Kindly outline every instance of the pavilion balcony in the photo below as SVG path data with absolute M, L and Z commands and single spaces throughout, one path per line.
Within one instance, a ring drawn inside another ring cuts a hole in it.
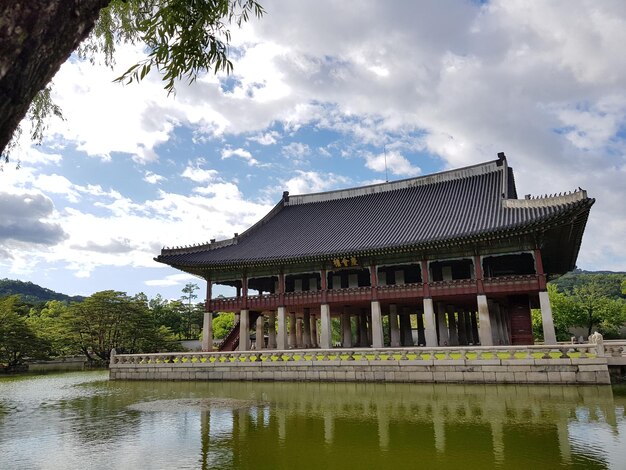
M 325 303 L 340 303 L 347 304 L 370 301 L 374 298 L 386 301 L 420 298 L 424 297 L 424 285 L 420 283 L 408 283 L 406 284 L 377 286 L 374 290 L 371 286 L 356 287 L 337 289 L 289 292 L 282 294 L 268 294 L 244 297 L 216 298 L 206 304 L 208 310 L 217 311 L 231 311 L 235 312 L 245 309 L 262 311 L 269 310 L 276 310 L 279 306 L 292 307 L 313 306 Z M 529 293 L 538 292 L 540 288 L 539 276 L 535 274 L 491 277 L 483 280 L 484 292 L 488 294 Z M 478 285 L 476 279 L 460 279 L 456 280 L 438 281 L 429 283 L 430 293 L 433 298 L 460 295 L 476 295 L 478 291 Z
M 516 275 L 502 276 L 487 278 L 483 281 L 484 285 L 484 289 L 487 294 L 508 293 L 528 293 L 540 291 L 540 285 L 539 276 L 535 274 L 530 274 L 528 275 Z
M 477 284 L 475 279 L 457 279 L 459 280 L 438 281 L 429 283 L 430 291 L 432 297 L 441 296 L 461 295 L 468 294 L 477 294 Z
M 406 283 L 408 284 L 377 286 L 377 298 L 380 300 L 384 300 L 405 299 L 419 297 L 423 297 L 423 283 Z

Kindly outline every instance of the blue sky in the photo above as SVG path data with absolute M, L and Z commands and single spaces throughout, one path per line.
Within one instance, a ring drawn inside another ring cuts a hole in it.
M 52 122 L 41 147 L 27 140 L 28 126 L 12 159 L 22 161 L 19 170 L 8 164 L 0 174 L 0 277 L 28 280 L 64 293 L 87 295 L 106 288 L 178 299 L 183 285 L 195 279 L 152 261 L 162 247 L 229 238 L 257 221 L 276 203 L 285 189 L 295 194 L 362 185 L 385 180 L 384 152 L 390 181 L 495 159 L 497 152 L 504 151 L 515 171 L 519 195 L 557 193 L 582 187 L 598 200 L 592 211 L 577 264 L 584 269 L 626 270 L 626 56 L 626 7 L 622 2 L 564 1 L 542 2 L 505 1 L 383 2 L 304 1 L 282 2 L 267 0 L 265 17 L 233 32 L 234 75 L 204 75 L 191 87 L 179 83 L 176 95 L 167 97 L 156 73 L 139 85 L 122 86 L 111 81 L 144 54 L 140 46 L 119 48 L 115 70 L 70 58 L 54 79 L 53 93 L 67 120 Z

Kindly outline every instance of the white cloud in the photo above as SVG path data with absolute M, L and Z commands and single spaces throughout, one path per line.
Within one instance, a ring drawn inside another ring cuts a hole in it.
M 168 275 L 163 278 L 159 279 L 153 279 L 144 281 L 144 284 L 148 286 L 155 286 L 159 287 L 164 286 L 177 286 L 182 285 L 188 281 L 192 280 L 199 281 L 195 276 L 185 273 L 178 274 Z
M 252 137 L 249 137 L 248 140 L 253 141 L 265 146 L 276 144 L 277 140 L 280 136 L 279 132 L 273 131 L 269 131 L 271 132 L 262 133 Z
M 216 170 L 210 169 L 202 169 L 198 167 L 191 166 L 187 166 L 183 172 L 181 176 L 189 179 L 195 182 L 206 182 L 213 181 L 216 177 L 218 173 Z
M 418 175 L 422 172 L 420 168 L 412 165 L 408 159 L 403 156 L 399 151 L 390 151 L 377 155 L 369 154 L 365 156 L 366 163 L 366 167 L 377 172 L 384 172 L 388 171 L 390 174 L 408 177 Z
M 154 173 L 150 171 L 145 171 L 143 180 L 151 184 L 157 184 L 167 179 L 164 176 Z
M 383 144 L 387 146 L 387 165 L 391 175 L 412 176 L 435 167 L 457 167 L 495 158 L 497 151 L 507 152 L 520 194 L 556 192 L 582 186 L 595 198 L 579 261 L 581 267 L 624 269 L 626 257 L 623 241 L 626 168 L 624 129 L 626 121 L 626 57 L 622 52 L 626 37 L 626 5 L 621 2 L 564 1 L 536 2 L 494 0 L 489 2 L 400 2 L 391 8 L 384 2 L 363 2 L 357 9 L 343 2 L 323 0 L 292 2 L 269 0 L 263 5 L 272 13 L 233 32 L 234 87 L 225 93 L 220 86 L 224 75 L 202 75 L 193 87 L 180 86 L 175 97 L 166 98 L 160 82 L 153 76 L 140 85 L 123 87 L 110 82 L 119 72 L 74 61 L 63 66 L 56 77 L 56 95 L 68 121 L 51 125 L 53 135 L 44 151 L 27 149 L 19 172 L 7 167 L 0 177 L 3 190 L 13 195 L 39 190 L 54 196 L 59 222 L 71 237 L 51 251 L 13 250 L 13 270 L 35 269 L 47 262 L 57 261 L 84 276 L 101 264 L 113 266 L 152 266 L 155 247 L 229 237 L 258 220 L 271 205 L 255 202 L 253 189 L 237 184 L 236 179 L 252 181 L 228 166 L 236 156 L 254 166 L 254 178 L 279 178 L 257 162 L 264 155 L 262 147 L 299 139 L 281 148 L 281 154 L 296 164 L 307 162 L 312 171 L 298 171 L 280 184 L 294 194 L 329 190 L 369 178 L 362 166 L 381 174 L 384 170 Z M 162 190 L 141 199 L 133 191 L 94 179 L 89 184 L 60 170 L 74 149 L 116 163 L 117 152 L 126 153 L 141 164 L 166 157 L 170 166 L 138 175 Z M 179 125 L 188 128 L 195 145 L 210 143 L 217 152 L 220 173 L 199 160 L 179 168 L 185 132 L 173 132 Z M 96 251 L 127 237 L 133 250 L 123 255 Z M 121 70 L 136 60 L 141 48 L 123 47 L 117 61 Z M 92 248 L 88 256 L 77 257 L 71 246 Z M 176 174 L 197 184 L 178 188 Z M 350 165 L 345 159 L 363 155 L 364 165 Z M 333 147 L 324 140 L 329 136 L 346 144 Z M 318 153 L 324 157 L 324 166 L 316 165 Z M 59 198 L 75 209 L 60 208 Z M 330 175 L 320 169 L 332 167 Z
M 255 166 L 260 165 L 258 161 L 252 157 L 252 154 L 248 151 L 241 148 L 232 149 L 227 147 L 227 148 L 222 149 L 221 155 L 221 159 L 224 160 L 230 158 L 234 156 L 241 158 L 247 161 L 250 166 Z
M 282 147 L 282 154 L 287 158 L 298 161 L 302 161 L 306 156 L 310 155 L 311 151 L 309 145 L 299 142 L 293 142 L 289 144 Z
M 295 176 L 289 179 L 285 183 L 286 189 L 293 195 L 312 193 L 325 191 L 335 189 L 339 186 L 348 184 L 350 180 L 345 177 L 333 174 L 326 174 L 310 171 L 297 171 Z

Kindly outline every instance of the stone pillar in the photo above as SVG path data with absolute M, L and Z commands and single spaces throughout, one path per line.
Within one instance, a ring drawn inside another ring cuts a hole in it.
M 400 347 L 400 332 L 398 322 L 397 306 L 394 304 L 389 305 L 389 315 L 390 337 L 390 347 Z
M 290 317 L 289 330 L 289 338 L 288 345 L 290 349 L 293 349 L 297 347 L 297 343 L 296 322 L 296 316 L 295 312 L 290 312 L 289 317 Z
M 455 315 L 455 307 L 452 305 L 448 305 L 446 309 L 447 311 L 448 324 L 449 340 L 449 346 L 459 346 L 457 327 Z
M 202 347 L 202 351 L 206 351 L 211 352 L 213 349 L 213 333 L 212 322 L 213 312 L 204 312 L 203 325 Z
M 352 348 L 352 338 L 351 319 L 350 314 L 346 312 L 341 314 L 342 338 L 342 347 L 347 348 Z
M 509 309 L 500 305 L 500 323 L 502 326 L 502 333 L 504 336 L 504 344 L 508 345 L 511 344 L 511 334 L 509 326 Z
M 317 320 L 316 315 L 311 315 L 310 323 L 311 333 L 311 347 L 315 348 L 319 347 L 318 339 L 317 324 Z
M 249 340 L 249 331 L 250 327 L 249 322 L 249 310 L 243 309 L 240 313 L 240 324 L 239 347 L 239 351 L 247 351 L 250 349 Z
M 368 347 L 368 336 L 366 319 L 366 315 L 362 312 L 356 317 L 358 318 L 359 332 L 359 347 Z
M 434 311 L 432 298 L 423 298 L 424 315 L 424 319 L 425 339 L 427 347 L 436 347 L 438 343 L 437 343 L 436 320 Z
M 551 307 L 549 296 L 547 291 L 541 291 L 539 293 L 540 311 L 541 309 L 543 331 L 544 335 L 544 344 L 549 345 L 553 345 L 557 343 Z
M 465 320 L 465 313 L 462 308 L 458 312 L 458 341 L 459 345 L 463 345 L 464 346 L 468 344 L 467 337 L 467 332 Z
M 478 345 L 480 342 L 480 340 L 478 332 L 478 327 L 476 313 L 475 311 L 471 311 L 470 314 L 470 326 L 472 334 L 473 342 L 474 345 Z
M 297 317 L 296 320 L 296 347 L 298 348 L 302 348 L 303 346 L 303 321 L 302 317 Z
M 407 310 L 408 309 L 403 309 L 403 313 L 400 316 L 401 341 L 402 346 L 409 347 L 414 345 L 413 341 L 411 328 L 410 315 Z
M 439 301 L 437 304 L 437 317 L 439 328 L 439 346 L 445 346 L 449 345 L 448 327 L 446 323 L 445 315 L 446 315 L 445 309 L 445 305 Z
M 424 324 L 423 313 L 419 311 L 418 310 L 416 314 L 418 333 L 418 339 L 417 343 L 420 347 L 425 345 L 425 339 Z
M 502 335 L 503 328 L 502 330 L 501 318 L 498 304 L 494 301 L 488 299 L 488 305 L 492 330 L 493 344 L 496 345 L 504 345 L 504 339 Z
M 268 349 L 277 349 L 276 332 L 276 312 L 270 310 L 268 320 Z
M 479 328 L 479 337 L 481 346 L 493 346 L 493 341 L 491 324 L 487 298 L 485 294 L 477 295 L 478 316 Z
M 371 309 L 372 321 L 371 325 L 372 337 L 372 348 L 382 348 L 384 339 L 383 335 L 382 320 L 380 305 L 379 301 L 371 301 Z
M 331 327 L 330 306 L 327 304 L 322 304 L 320 307 L 321 324 L 320 347 L 323 349 L 330 349 L 331 347 L 332 334 Z
M 256 321 L 256 350 L 260 350 L 264 349 L 265 344 L 264 343 L 264 317 L 261 313 Z
M 472 326 L 471 317 L 471 313 L 466 309 L 464 309 L 464 317 L 466 332 L 467 344 L 470 345 L 474 345 L 476 342 L 473 337 Z
M 277 349 L 282 350 L 287 349 L 288 345 L 287 336 L 286 313 L 286 307 L 279 307 L 277 312 L 278 316 L 278 330 L 277 345 Z
M 310 310 L 305 307 L 303 315 L 303 327 L 302 344 L 305 349 L 311 348 L 311 321 Z

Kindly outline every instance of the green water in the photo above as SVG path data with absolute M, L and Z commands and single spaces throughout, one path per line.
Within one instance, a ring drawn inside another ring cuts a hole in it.
M 491 468 L 514 469 L 626 469 L 626 394 L 624 389 L 605 387 L 491 386 L 382 384 L 135 382 L 108 382 L 106 372 L 82 372 L 0 379 L 0 469 L 167 469 L 171 468 L 330 469 L 482 469 Z

